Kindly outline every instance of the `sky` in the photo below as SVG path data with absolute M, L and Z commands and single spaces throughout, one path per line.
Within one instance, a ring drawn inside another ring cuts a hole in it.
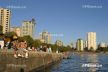
M 33 18 L 37 19 L 36 20 L 35 37 L 38 38 L 40 32 L 45 31 L 47 31 L 51 33 L 52 35 L 52 43 L 53 43 L 58 39 L 62 40 L 65 43 L 63 44 L 68 44 L 72 42 L 77 42 L 75 41 L 79 38 L 83 38 L 82 39 L 86 40 L 88 31 L 89 32 L 96 32 L 97 34 L 97 42 L 107 42 L 108 44 L 108 0 L 0 0 L 0 7 L 6 8 L 10 8 L 12 13 L 11 20 L 11 26 L 21 26 L 23 20 L 30 20 Z

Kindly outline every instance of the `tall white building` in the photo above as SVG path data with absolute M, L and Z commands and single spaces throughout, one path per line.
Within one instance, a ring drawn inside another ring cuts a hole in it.
M 84 49 L 84 41 L 82 39 L 78 39 L 76 43 L 77 50 L 79 51 L 83 51 Z
M 89 32 L 87 35 L 87 40 L 88 50 L 92 49 L 95 50 L 97 49 L 96 36 L 96 32 Z
M 25 36 L 28 35 L 32 37 L 34 37 L 34 33 L 35 25 L 36 24 L 34 19 L 33 19 L 29 21 L 23 21 L 21 29 L 21 36 Z
M 0 24 L 2 27 L 2 32 L 5 33 L 10 31 L 10 23 L 11 15 L 11 11 L 9 9 L 1 8 L 0 9 Z
M 40 40 L 43 44 L 44 43 L 50 44 L 51 42 L 51 36 L 49 32 L 45 31 L 41 33 L 40 34 Z

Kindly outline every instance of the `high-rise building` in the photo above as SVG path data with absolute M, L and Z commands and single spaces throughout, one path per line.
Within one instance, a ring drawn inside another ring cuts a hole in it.
M 87 35 L 87 42 L 88 50 L 92 50 L 90 49 L 95 50 L 97 49 L 96 38 L 96 32 L 89 32 Z
M 60 40 L 56 40 L 55 44 L 58 46 L 63 46 L 63 42 Z
M 2 27 L 2 32 L 5 33 L 10 31 L 10 23 L 11 15 L 11 11 L 9 9 L 1 8 L 0 9 L 0 24 Z
M 49 32 L 45 31 L 41 33 L 40 34 L 40 40 L 43 44 L 44 43 L 50 44 L 51 42 L 51 36 Z
M 32 21 L 23 21 L 21 29 L 21 36 L 25 36 L 28 35 L 32 37 L 34 37 L 34 33 L 35 25 L 36 24 L 34 19 L 30 20 Z
M 84 49 L 84 41 L 82 39 L 78 39 L 76 43 L 76 47 L 78 51 L 83 51 Z
M 21 35 L 21 28 L 19 27 L 11 27 L 10 30 L 10 32 L 15 32 L 17 35 L 18 36 L 20 37 Z

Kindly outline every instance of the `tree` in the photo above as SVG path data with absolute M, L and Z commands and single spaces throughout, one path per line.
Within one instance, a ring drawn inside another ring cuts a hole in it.
M 86 47 L 85 46 L 84 51 L 88 52 L 88 48 Z
M 103 51 L 106 52 L 108 52 L 108 47 L 104 47 Z
M 51 44 L 52 51 L 55 52 L 56 52 L 57 49 L 58 51 L 58 46 L 55 44 Z
M 34 41 L 32 37 L 28 35 L 23 37 L 20 39 L 26 40 L 28 44 L 28 46 L 32 46 Z
M 41 41 L 37 39 L 35 41 L 34 39 L 32 46 L 37 47 L 39 48 L 41 44 Z
M 0 33 L 2 33 L 2 30 L 3 28 L 0 24 Z
M 67 46 L 61 46 L 60 48 L 59 46 L 59 51 L 62 52 L 71 51 L 71 47 Z
M 10 40 L 11 41 L 12 41 L 14 36 L 17 36 L 15 32 L 8 32 L 4 34 L 5 40 L 6 42 Z
M 5 32 L 5 37 L 13 38 L 11 37 L 16 36 L 18 35 L 14 32 L 7 32 L 6 34 Z
M 94 47 L 90 47 L 90 51 L 89 49 L 90 52 L 95 50 L 92 48 Z
M 99 51 L 103 51 L 103 48 L 102 47 L 98 47 L 97 50 Z

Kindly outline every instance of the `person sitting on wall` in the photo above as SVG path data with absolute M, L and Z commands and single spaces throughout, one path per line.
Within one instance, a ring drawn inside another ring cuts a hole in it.
M 28 50 L 26 49 L 27 47 L 27 42 L 23 40 L 21 41 L 20 41 L 18 45 L 19 47 L 18 56 L 28 58 Z
M 47 52 L 47 46 L 43 46 L 43 51 L 46 52 Z
M 17 58 L 18 58 L 18 41 L 16 40 L 14 41 L 12 41 L 12 47 L 14 50 L 14 57 Z
M 52 53 L 52 50 L 50 46 L 49 47 L 49 52 Z
M 3 51 L 4 54 L 8 53 L 7 52 L 7 48 L 6 44 L 4 44 Z
M 39 51 L 42 52 L 43 50 L 43 46 L 40 46 Z

